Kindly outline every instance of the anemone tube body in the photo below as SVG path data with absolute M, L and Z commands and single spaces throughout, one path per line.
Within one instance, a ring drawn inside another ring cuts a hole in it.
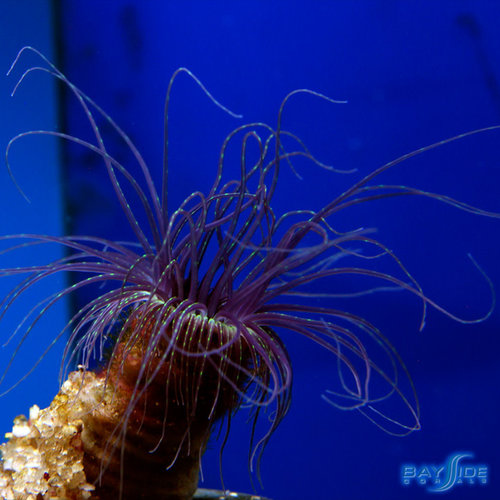
M 242 125 L 229 134 L 222 146 L 214 183 L 207 193 L 193 192 L 174 213 L 167 212 L 168 160 L 168 108 L 173 84 L 181 74 L 189 76 L 218 108 L 235 115 L 218 102 L 192 73 L 183 67 L 175 72 L 168 86 L 165 107 L 165 150 L 161 191 L 157 191 L 149 169 L 130 139 L 100 107 L 75 86 L 40 53 L 28 46 L 18 54 L 11 71 L 26 50 L 38 54 L 44 65 L 26 69 L 15 88 L 34 71 L 47 72 L 64 83 L 82 107 L 96 140 L 92 143 L 54 131 L 28 131 L 13 138 L 7 148 L 7 168 L 12 144 L 30 135 L 45 134 L 71 141 L 101 156 L 121 208 L 137 240 L 128 244 L 90 236 L 13 235 L 1 239 L 11 246 L 5 251 L 45 244 L 63 245 L 69 253 L 55 262 L 0 270 L 1 275 L 25 277 L 2 302 L 2 315 L 31 288 L 50 276 L 65 272 L 79 273 L 85 277 L 33 307 L 18 328 L 24 342 L 38 321 L 59 300 L 84 287 L 106 284 L 106 290 L 76 313 L 55 340 L 70 332 L 63 363 L 63 374 L 77 361 L 85 373 L 94 358 L 101 360 L 100 368 L 90 375 L 102 385 L 101 397 L 92 398 L 81 417 L 86 480 L 95 485 L 97 498 L 140 498 L 142 494 L 181 500 L 191 498 L 197 485 L 201 458 L 214 424 L 226 422 L 228 433 L 231 416 L 243 404 L 251 406 L 255 431 L 260 413 L 269 411 L 269 428 L 261 434 L 251 433 L 249 461 L 253 469 L 270 437 L 289 410 L 293 371 L 286 348 L 276 331 L 289 330 L 310 339 L 331 354 L 339 390 L 328 390 L 323 399 L 337 407 L 361 412 L 392 434 L 404 435 L 419 428 L 419 406 L 410 376 L 394 348 L 376 327 L 363 318 L 340 309 L 314 304 L 313 298 L 326 298 L 311 285 L 328 280 L 349 275 L 364 276 L 412 293 L 422 301 L 422 326 L 428 305 L 463 323 L 481 321 L 492 312 L 474 320 L 459 319 L 431 300 L 393 252 L 367 230 L 339 231 L 334 226 L 335 213 L 355 205 L 396 196 L 424 196 L 482 216 L 499 217 L 496 213 L 484 211 L 448 197 L 400 185 L 372 184 L 378 176 L 413 156 L 462 137 L 498 127 L 474 131 L 409 153 L 371 172 L 317 211 L 300 210 L 276 216 L 271 204 L 282 163 L 292 167 L 294 157 L 304 157 L 317 167 L 335 171 L 315 158 L 299 138 L 281 127 L 287 101 L 300 94 L 334 103 L 332 99 L 306 88 L 289 93 L 280 106 L 276 128 L 259 122 Z M 129 148 L 136 162 L 134 170 L 119 163 L 107 150 L 97 123 L 107 122 Z M 240 178 L 226 180 L 225 158 L 228 148 L 240 140 Z M 384 403 L 396 396 L 406 409 L 407 419 L 396 419 L 385 413 Z M 384 258 L 391 263 L 396 272 L 381 272 L 369 264 Z M 130 197 L 134 197 L 148 225 L 140 225 L 137 210 L 131 208 Z M 343 259 L 362 263 L 341 265 Z M 374 361 L 377 356 L 387 358 L 383 364 Z

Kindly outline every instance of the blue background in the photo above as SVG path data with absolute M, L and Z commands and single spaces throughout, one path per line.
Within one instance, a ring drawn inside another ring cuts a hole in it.
M 10 138 L 29 129 L 52 129 L 58 126 L 58 110 L 56 89 L 52 78 L 28 79 L 14 97 L 9 97 L 16 82 L 26 66 L 22 66 L 9 77 L 5 75 L 20 48 L 27 44 L 34 44 L 50 57 L 54 57 L 54 28 L 51 2 L 6 0 L 0 4 L 0 145 L 2 160 L 0 171 L 0 234 L 36 233 L 43 234 L 62 234 L 64 217 L 59 146 L 57 142 L 41 136 L 13 145 L 11 159 L 13 172 L 17 181 L 31 201 L 27 203 L 8 176 L 3 153 Z M 38 369 L 15 389 L 5 394 L 8 389 L 28 372 L 64 326 L 68 315 L 68 304 L 63 301 L 46 317 L 42 319 L 14 362 L 0 386 L 0 436 L 11 430 L 13 418 L 20 413 L 27 414 L 30 406 L 37 404 L 41 407 L 48 406 L 58 389 L 58 375 L 63 345 L 58 345 L 42 358 Z M 19 335 L 8 344 L 4 345 L 18 324 L 34 304 L 65 286 L 67 281 L 61 276 L 26 294 L 0 322 L 0 373 L 4 374 L 19 339 Z M 39 247 L 34 251 L 21 251 L 0 254 L 0 267 L 4 268 L 50 262 L 62 256 L 62 249 L 53 247 Z M 2 299 L 17 282 L 16 278 L 1 277 L 0 282 L 0 295 Z M 9 245 L 1 242 L 1 250 Z
M 339 176 L 299 162 L 302 182 L 284 170 L 273 205 L 277 213 L 291 209 L 318 208 L 369 171 L 402 154 L 465 131 L 500 123 L 500 7 L 494 2 L 462 1 L 382 1 L 250 2 L 152 1 L 106 2 L 89 0 L 57 2 L 60 65 L 69 78 L 101 105 L 129 133 L 157 177 L 161 168 L 163 101 L 170 74 L 179 66 L 188 66 L 225 106 L 244 115 L 243 120 L 275 123 L 278 106 L 285 95 L 295 88 L 310 88 L 350 103 L 336 106 L 304 96 L 291 101 L 285 115 L 285 126 L 301 137 L 318 158 L 339 168 L 358 168 L 357 173 Z M 487 322 L 466 327 L 431 310 L 423 333 L 418 333 L 420 307 L 415 297 L 400 292 L 339 301 L 333 305 L 364 315 L 387 335 L 403 358 L 416 384 L 422 411 L 422 430 L 403 439 L 388 436 L 357 414 L 332 409 L 319 398 L 336 372 L 330 359 L 309 343 L 282 331 L 294 364 L 295 381 L 291 411 L 269 444 L 262 462 L 263 493 L 275 500 L 424 498 L 430 496 L 421 486 L 401 487 L 398 472 L 402 463 L 442 463 L 451 452 L 466 450 L 491 467 L 489 486 L 456 486 L 446 497 L 490 499 L 500 495 L 498 446 L 500 313 L 498 308 Z M 489 289 L 465 256 L 470 251 L 500 291 L 499 243 L 500 221 L 473 216 L 430 200 L 414 198 L 381 201 L 340 215 L 338 222 L 346 227 L 377 227 L 377 237 L 398 255 L 429 296 L 464 319 L 481 316 L 489 308 Z M 485 209 L 500 211 L 500 131 L 455 142 L 412 159 L 384 176 L 380 182 L 404 184 L 443 193 Z M 189 79 L 179 79 L 172 95 L 170 204 L 173 209 L 188 193 L 211 185 L 220 146 L 227 133 L 239 123 L 214 107 Z M 124 239 L 130 236 L 98 160 L 79 148 L 63 148 L 67 226 L 74 232 Z M 248 428 L 242 416 L 232 427 L 231 439 L 222 460 L 226 487 L 251 491 L 247 468 Z M 75 102 L 63 96 L 63 121 L 72 135 L 89 138 L 89 127 Z M 204 458 L 205 487 L 220 486 L 216 442 Z M 12 26 L 24 26 L 33 15 L 38 28 L 49 26 L 30 8 L 12 19 Z M 33 43 L 50 55 L 42 35 L 33 26 L 19 44 Z M 35 400 L 8 403 L 9 419 Z M 112 135 L 108 143 L 119 160 L 127 157 Z M 23 118 L 22 128 L 35 128 L 39 113 Z M 32 87 L 36 96 L 51 94 L 38 84 Z M 41 337 L 32 337 L 32 348 L 36 350 Z M 21 111 L 14 111 L 7 120 L 19 119 Z M 2 61 L 9 61 L 15 51 L 6 55 L 2 50 Z M 15 393 L 33 391 L 23 384 Z M 44 76 L 32 80 L 48 82 Z M 18 197 L 16 207 L 25 203 Z

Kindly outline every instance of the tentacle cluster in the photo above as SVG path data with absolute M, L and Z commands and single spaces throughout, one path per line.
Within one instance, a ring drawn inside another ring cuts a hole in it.
M 311 290 L 311 284 L 340 276 L 361 275 L 415 294 L 423 303 L 422 326 L 425 318 L 425 308 L 430 305 L 463 322 L 429 299 L 399 259 L 367 230 L 340 232 L 334 228 L 334 214 L 358 204 L 388 197 L 414 195 L 428 197 L 478 215 L 500 217 L 495 213 L 487 212 L 442 195 L 402 186 L 370 184 L 375 178 L 409 158 L 440 145 L 483 130 L 471 132 L 407 154 L 371 172 L 318 211 L 293 211 L 277 217 L 271 206 L 281 164 L 301 155 L 320 168 L 335 170 L 317 160 L 297 136 L 282 129 L 282 118 L 287 102 L 298 93 L 336 102 L 306 88 L 289 93 L 280 106 L 276 128 L 259 122 L 243 125 L 231 132 L 222 145 L 215 181 L 208 193 L 194 192 L 172 214 L 167 211 L 168 143 L 168 108 L 173 84 L 181 73 L 190 76 L 219 109 L 235 115 L 219 103 L 187 68 L 176 70 L 168 87 L 165 111 L 165 154 L 161 193 L 157 192 L 148 167 L 130 139 L 102 109 L 74 85 L 41 54 L 27 46 L 16 58 L 13 68 L 24 51 L 35 52 L 45 64 L 25 70 L 16 87 L 32 72 L 43 71 L 63 81 L 79 102 L 95 135 L 95 144 L 54 131 L 29 131 L 12 138 L 7 150 L 7 165 L 12 144 L 34 133 L 52 135 L 81 145 L 101 156 L 117 198 L 137 241 L 127 244 L 89 236 L 14 235 L 1 238 L 5 242 L 14 242 L 6 251 L 43 244 L 59 244 L 70 250 L 67 256 L 48 264 L 0 270 L 0 274 L 26 276 L 2 302 L 2 315 L 31 288 L 49 276 L 63 272 L 84 273 L 86 277 L 33 307 L 18 329 L 24 341 L 38 321 L 58 300 L 85 287 L 101 283 L 114 284 L 76 313 L 58 338 L 71 330 L 65 360 L 89 366 L 92 357 L 103 358 L 108 343 L 113 340 L 106 376 L 126 375 L 134 359 L 138 359 L 124 425 L 160 376 L 169 382 L 166 399 L 184 403 L 188 415 L 195 415 L 200 404 L 204 373 L 211 370 L 217 380 L 207 403 L 209 417 L 215 421 L 223 415 L 217 406 L 231 387 L 230 402 L 222 405 L 229 413 L 244 402 L 253 406 L 256 419 L 261 408 L 274 407 L 269 431 L 252 443 L 252 459 L 258 455 L 289 409 L 292 372 L 289 356 L 277 332 L 293 331 L 311 340 L 332 354 L 342 392 L 329 391 L 323 396 L 330 403 L 343 408 L 359 410 L 391 432 L 405 434 L 419 427 L 419 407 L 410 377 L 394 348 L 378 329 L 363 318 L 334 307 L 313 305 L 311 298 L 326 296 Z M 107 121 L 130 149 L 137 163 L 138 176 L 111 156 L 98 129 L 98 118 Z M 399 396 L 409 411 L 410 420 L 398 422 L 378 409 L 376 404 L 393 395 Z M 240 177 L 223 183 L 227 147 L 240 139 Z M 398 269 L 395 275 L 374 270 L 365 265 L 340 266 L 341 256 L 365 263 L 386 256 Z M 141 226 L 125 192 L 134 194 L 147 217 L 148 227 Z M 388 369 L 375 361 L 367 345 L 372 343 L 389 360 Z M 372 390 L 374 378 L 385 384 L 385 391 Z M 409 394 L 400 388 L 401 377 L 409 380 Z M 176 378 L 183 366 L 190 366 L 185 379 Z

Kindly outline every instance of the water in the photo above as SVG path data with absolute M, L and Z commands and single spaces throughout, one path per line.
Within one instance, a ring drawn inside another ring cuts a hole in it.
M 490 4 L 473 2 L 443 2 L 424 9 L 419 2 L 317 3 L 307 8 L 300 2 L 255 2 L 231 8 L 224 2 L 129 3 L 120 4 L 90 1 L 63 3 L 61 15 L 62 65 L 67 76 L 100 104 L 129 133 L 157 178 L 161 166 L 163 101 L 170 74 L 179 66 L 188 66 L 223 104 L 244 115 L 243 122 L 264 121 L 274 125 L 280 100 L 292 89 L 309 88 L 350 103 L 337 106 L 302 95 L 290 102 L 283 119 L 286 128 L 298 134 L 318 158 L 339 168 L 359 170 L 349 175 L 333 174 L 299 161 L 296 166 L 303 178 L 300 182 L 285 168 L 273 205 L 278 213 L 297 208 L 318 208 L 369 171 L 401 154 L 468 130 L 500 123 L 500 40 L 496 25 L 500 9 Z M 454 451 L 472 451 L 476 457 L 469 462 L 487 464 L 491 475 L 488 486 L 456 485 L 450 494 L 454 498 L 493 498 L 500 490 L 494 475 L 500 464 L 494 445 L 500 439 L 496 423 L 500 402 L 497 386 L 500 368 L 497 358 L 499 311 L 481 325 L 463 326 L 431 310 L 423 333 L 418 333 L 420 306 L 416 298 L 404 293 L 382 293 L 358 299 L 339 299 L 335 306 L 361 314 L 382 330 L 399 351 L 416 385 L 422 412 L 422 430 L 403 439 L 388 436 L 357 414 L 330 408 L 320 397 L 336 373 L 329 357 L 293 334 L 282 333 L 296 368 L 292 409 L 265 452 L 262 465 L 263 494 L 275 500 L 349 498 L 421 498 L 427 495 L 424 485 L 401 486 L 400 465 L 442 464 Z M 488 288 L 466 256 L 470 251 L 499 290 L 498 243 L 499 221 L 473 216 L 430 200 L 401 198 L 373 203 L 339 216 L 339 227 L 377 227 L 376 237 L 396 253 L 430 297 L 458 316 L 471 319 L 487 312 L 490 297 Z M 409 185 L 448 195 L 481 208 L 500 211 L 498 131 L 463 140 L 419 156 L 386 175 L 380 182 Z M 213 180 L 219 148 L 227 132 L 241 123 L 222 113 L 188 79 L 179 79 L 172 95 L 170 207 L 174 208 L 194 189 L 205 189 Z M 130 237 L 98 160 L 80 148 L 65 149 L 66 194 L 72 231 L 123 239 Z M 242 418 L 235 421 L 223 460 L 224 486 L 239 491 L 252 491 L 247 469 L 248 427 Z M 88 138 L 90 129 L 76 101 L 65 101 L 65 120 L 71 134 Z M 206 455 L 203 486 L 219 488 L 218 447 L 214 441 Z M 126 153 L 112 137 L 109 142 L 119 160 L 128 161 Z M 342 292 L 352 284 L 336 282 Z M 25 129 L 34 126 L 26 117 Z

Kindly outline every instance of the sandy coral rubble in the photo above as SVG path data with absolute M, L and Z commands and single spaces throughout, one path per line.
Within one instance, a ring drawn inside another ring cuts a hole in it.
M 84 470 L 82 437 L 83 423 L 80 417 L 88 411 L 88 399 L 95 401 L 96 394 L 103 393 L 102 382 L 91 372 L 76 371 L 71 373 L 48 408 L 42 410 L 36 405 L 30 408 L 29 419 L 24 416 L 15 417 L 12 432 L 6 434 L 7 442 L 0 446 L 2 458 L 0 462 L 0 498 L 7 500 L 54 500 L 58 499 L 77 500 L 91 499 L 94 486 L 87 482 Z

